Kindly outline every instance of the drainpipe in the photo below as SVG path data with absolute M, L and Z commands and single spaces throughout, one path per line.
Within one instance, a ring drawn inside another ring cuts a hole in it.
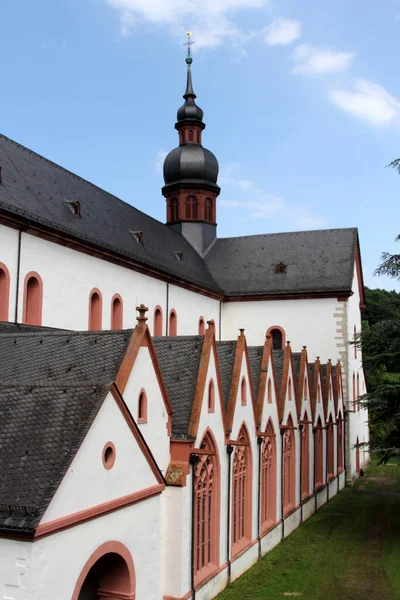
M 21 246 L 22 230 L 19 230 L 18 241 L 17 264 L 16 286 L 15 307 L 15 311 L 14 322 L 17 323 L 18 321 L 18 315 L 19 297 L 20 277 L 21 255 Z
M 166 287 L 166 336 L 168 336 L 169 332 L 169 282 L 167 282 Z
M 195 470 L 197 463 L 199 459 L 198 455 L 194 454 L 190 454 L 189 461 L 192 467 L 191 471 L 192 477 L 192 495 L 191 518 L 191 586 L 192 600 L 195 600 L 195 540 L 194 536 L 195 532 L 194 528 L 195 526 L 194 522 L 195 510 Z
M 327 497 L 327 503 L 329 500 L 329 490 L 328 471 L 328 433 L 330 425 L 329 422 L 326 428 L 326 438 L 325 442 L 326 450 L 326 475 Z
M 262 447 L 263 439 L 260 435 L 257 439 L 258 449 L 258 495 L 257 518 L 257 528 L 258 550 L 258 555 L 259 561 L 262 557 L 261 550 L 261 538 L 260 534 L 261 524 L 261 482 L 262 460 L 261 449 Z
M 231 457 L 233 450 L 233 445 L 229 444 L 226 448 L 228 457 L 228 472 L 227 495 L 227 544 L 226 548 L 227 562 L 228 586 L 231 581 L 231 572 L 230 549 L 230 531 L 231 527 L 230 523 L 231 511 Z
M 283 541 L 284 537 L 284 434 L 285 430 L 281 428 L 281 510 L 282 532 L 282 536 L 281 538 Z
M 315 442 L 316 434 L 316 429 L 313 428 L 313 453 L 314 457 L 313 474 L 313 484 L 314 492 L 315 508 L 315 512 L 317 512 L 317 503 L 316 482 L 316 440 Z
M 300 423 L 298 429 L 299 427 L 300 435 L 300 462 L 299 466 L 300 474 L 300 501 L 301 519 L 300 524 L 304 523 L 303 522 L 303 509 L 302 488 L 302 470 L 303 456 L 302 439 L 302 435 L 303 425 L 304 424 Z

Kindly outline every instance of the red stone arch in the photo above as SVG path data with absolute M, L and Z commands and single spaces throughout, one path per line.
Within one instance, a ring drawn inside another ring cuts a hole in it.
M 153 332 L 153 336 L 162 336 L 163 316 L 163 314 L 161 306 L 157 305 L 154 310 L 154 315 Z
M 303 425 L 301 432 L 301 453 L 302 459 L 301 482 L 301 489 L 302 499 L 307 498 L 310 492 L 310 452 L 309 450 L 310 446 L 309 441 L 310 435 L 309 431 L 310 427 L 307 412 L 305 412 L 303 419 L 305 422 Z
M 171 309 L 169 315 L 169 328 L 168 335 L 171 336 L 177 336 L 177 314 L 175 310 L 176 309 Z
M 211 454 L 201 454 L 195 468 L 195 499 L 194 522 L 195 559 L 194 563 L 196 584 L 208 576 L 219 567 L 220 513 L 220 463 L 217 444 L 211 429 L 207 428 L 203 435 L 200 447 L 204 452 L 208 450 Z
M 337 470 L 340 474 L 343 470 L 343 421 L 342 414 L 340 411 L 338 416 L 337 431 Z
M 9 321 L 9 303 L 10 281 L 10 275 L 8 270 L 4 263 L 0 263 L 0 321 Z
M 98 330 L 102 330 L 102 295 L 99 289 L 93 288 L 90 293 L 89 300 L 89 321 L 88 325 L 89 327 L 89 331 Z
M 292 418 L 290 414 L 287 421 L 287 428 L 283 436 L 284 475 L 283 506 L 284 514 L 286 514 L 295 507 L 296 501 L 296 442 Z
M 262 452 L 261 479 L 261 526 L 262 530 L 268 529 L 272 524 L 276 522 L 276 503 L 277 481 L 277 463 L 276 436 L 273 424 L 271 419 L 269 419 L 265 430 L 266 436 L 263 441 L 261 452 Z
M 269 335 L 272 337 L 273 349 L 284 349 L 286 345 L 286 335 L 285 330 L 281 327 L 277 325 L 276 325 L 269 327 L 266 333 L 267 337 Z M 274 330 L 277 330 L 281 335 L 281 346 L 280 348 L 276 347 L 275 346 L 277 342 L 275 341 Z
M 123 304 L 122 297 L 118 294 L 114 294 L 111 301 L 111 330 L 123 330 Z
M 327 472 L 328 480 L 333 479 L 335 474 L 334 471 L 334 428 L 332 416 L 330 413 L 326 431 L 327 439 Z
M 24 282 L 24 292 L 23 315 L 23 323 L 34 325 L 42 325 L 42 313 L 43 291 L 43 283 L 39 273 L 32 271 L 26 274 Z
M 314 467 L 315 471 L 315 484 L 316 488 L 317 488 L 323 485 L 323 433 L 322 424 L 319 416 L 315 430 L 314 442 L 315 444 L 315 463 Z
M 239 431 L 237 440 L 240 444 L 235 446 L 232 469 L 232 555 L 235 555 L 250 543 L 252 538 L 252 455 L 250 438 L 246 424 L 243 422 Z
M 117 541 L 110 541 L 101 545 L 90 557 L 83 568 L 73 591 L 72 600 L 79 600 L 83 586 L 90 584 L 96 587 L 96 581 L 90 581 L 97 575 L 95 571 L 96 567 L 99 569 L 97 591 L 100 597 L 110 598 L 123 598 L 127 600 L 135 600 L 136 582 L 135 570 L 133 560 L 130 552 L 125 545 Z

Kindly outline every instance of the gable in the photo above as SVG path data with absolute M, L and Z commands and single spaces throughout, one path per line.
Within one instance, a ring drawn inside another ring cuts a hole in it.
M 161 481 L 156 476 L 149 462 L 111 393 L 106 398 L 89 430 L 40 522 L 40 526 L 61 518 L 70 516 L 119 499 L 130 497 L 159 485 Z M 115 461 L 109 470 L 105 465 L 104 449 L 110 442 L 115 448 Z

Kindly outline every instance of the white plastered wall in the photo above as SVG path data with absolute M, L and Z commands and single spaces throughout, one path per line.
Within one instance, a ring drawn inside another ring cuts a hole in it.
M 19 232 L 16 230 L 0 224 L 0 263 L 3 263 L 6 267 L 10 275 L 9 308 L 9 312 L 8 321 L 14 321 L 15 313 L 15 303 L 17 279 L 18 257 L 18 242 Z

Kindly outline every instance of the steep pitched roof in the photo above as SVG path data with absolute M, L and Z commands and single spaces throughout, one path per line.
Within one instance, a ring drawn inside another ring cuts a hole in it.
M 330 292 L 350 291 L 352 286 L 355 255 L 357 244 L 357 228 L 350 228 L 258 235 L 217 239 L 204 258 L 213 277 L 227 295 L 235 296 L 263 294 L 280 296 L 285 293 Z M 277 266 L 282 262 L 286 268 L 285 273 L 277 273 Z
M 248 352 L 249 362 L 254 394 L 255 399 L 257 402 L 260 379 L 262 360 L 263 360 L 264 346 L 253 346 L 247 348 Z
M 0 444 L 2 458 L 0 465 L 0 528 L 4 531 L 32 533 L 39 522 L 81 444 L 110 388 L 121 363 L 131 332 L 60 332 L 6 333 L 0 335 Z
M 219 369 L 220 371 L 222 390 L 223 398 L 225 409 L 227 408 L 234 364 L 236 352 L 237 340 L 231 341 L 220 341 L 216 342 Z
M 158 361 L 173 410 L 172 419 L 172 437 L 176 439 L 187 437 L 197 380 L 204 337 L 200 336 L 189 336 L 167 337 L 154 337 L 153 341 Z
M 176 278 L 217 293 L 221 292 L 211 276 L 203 260 L 185 238 L 169 227 L 76 175 L 4 136 L 0 134 L 0 164 L 2 168 L 2 183 L 0 187 L 0 210 L 19 215 L 52 230 L 62 232 L 77 239 L 117 254 Z M 71 207 L 78 200 L 80 204 L 80 217 L 75 215 Z M 143 232 L 143 245 L 137 242 L 132 232 Z M 176 252 L 183 252 L 183 262 L 178 261 Z

